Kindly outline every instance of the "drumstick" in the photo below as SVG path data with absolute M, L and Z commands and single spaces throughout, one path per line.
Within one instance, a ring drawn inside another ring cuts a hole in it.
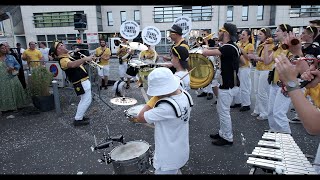
M 179 79 L 181 80 L 192 72 L 196 67 L 195 67 L 192 69 L 186 74 L 182 77 Z

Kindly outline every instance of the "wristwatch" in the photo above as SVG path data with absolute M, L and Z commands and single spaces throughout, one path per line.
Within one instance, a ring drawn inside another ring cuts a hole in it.
M 287 92 L 294 91 L 292 90 L 300 89 L 300 83 L 297 81 L 296 81 L 290 80 L 292 81 L 288 81 L 286 86 Z

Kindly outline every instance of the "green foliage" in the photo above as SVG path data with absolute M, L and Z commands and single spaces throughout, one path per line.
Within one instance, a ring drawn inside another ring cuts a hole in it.
M 42 66 L 38 66 L 40 67 L 33 68 L 32 70 L 30 82 L 29 88 L 30 87 L 31 96 L 50 96 L 49 87 L 53 79 L 53 74 L 44 67 Z

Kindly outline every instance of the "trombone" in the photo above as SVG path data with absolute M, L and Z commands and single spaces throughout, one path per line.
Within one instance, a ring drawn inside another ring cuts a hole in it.
M 200 36 L 196 38 L 196 41 L 200 44 L 202 44 L 205 38 L 206 39 L 211 39 L 215 33 L 212 33 L 204 37 L 200 37 Z
M 101 69 L 104 67 L 100 65 L 94 61 L 86 61 L 86 63 L 87 63 L 94 68 L 98 68 L 97 67 Z M 87 56 L 79 52 L 76 52 L 80 54 L 80 58 L 83 58 L 87 57 Z

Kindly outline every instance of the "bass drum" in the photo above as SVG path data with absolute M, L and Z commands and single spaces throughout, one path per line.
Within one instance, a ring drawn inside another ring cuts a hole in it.
M 197 89 L 205 87 L 209 85 L 212 81 L 214 77 L 215 71 L 214 65 L 213 65 L 212 61 L 203 55 L 202 54 L 202 48 L 194 48 L 196 49 L 191 49 L 189 52 L 189 58 L 188 63 L 190 70 L 192 70 L 190 74 L 190 88 L 193 89 Z

